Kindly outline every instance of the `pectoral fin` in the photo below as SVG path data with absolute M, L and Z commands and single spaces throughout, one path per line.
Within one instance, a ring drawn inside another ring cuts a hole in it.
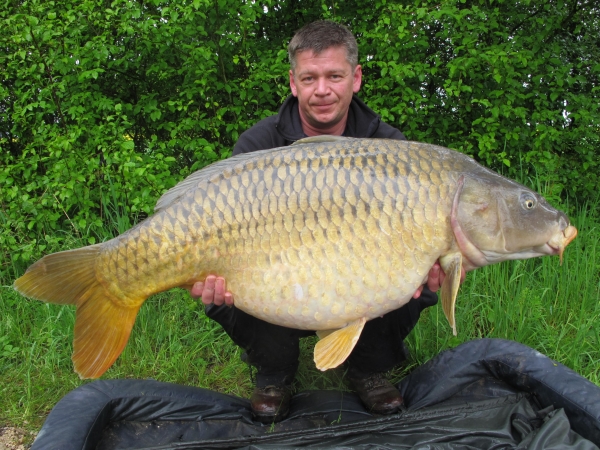
M 441 288 L 442 306 L 444 312 L 455 336 L 457 335 L 455 319 L 455 304 L 460 282 L 462 263 L 462 254 L 459 252 L 455 252 L 441 257 L 439 258 L 440 264 L 445 273 L 446 276 Z
M 325 331 L 326 336 L 317 343 L 314 350 L 314 360 L 317 368 L 323 371 L 337 367 L 346 360 L 355 346 L 366 322 L 366 318 L 361 318 L 352 322 L 345 327 L 333 332 Z

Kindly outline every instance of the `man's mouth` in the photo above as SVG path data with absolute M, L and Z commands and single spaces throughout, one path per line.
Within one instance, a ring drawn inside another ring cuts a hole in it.
M 333 103 L 328 103 L 330 104 L 313 104 L 312 107 L 319 109 L 326 109 L 333 106 Z

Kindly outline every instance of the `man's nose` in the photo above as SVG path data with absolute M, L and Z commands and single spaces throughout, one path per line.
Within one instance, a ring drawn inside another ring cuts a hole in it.
M 327 78 L 321 77 L 317 79 L 317 83 L 315 93 L 318 95 L 327 95 L 329 91 L 329 86 L 327 82 Z

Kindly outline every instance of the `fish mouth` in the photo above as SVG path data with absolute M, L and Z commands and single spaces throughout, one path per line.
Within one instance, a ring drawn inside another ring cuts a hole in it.
M 569 243 L 574 240 L 578 233 L 577 229 L 573 225 L 568 225 L 562 232 L 558 233 L 549 240 L 544 246 L 548 248 L 549 250 L 548 254 L 554 255 L 559 254 L 561 265 L 563 260 L 563 254 L 564 250 Z
M 578 231 L 574 226 L 568 225 L 564 229 L 558 231 L 545 243 L 511 254 L 508 258 L 504 254 L 504 258 L 509 259 L 525 259 L 547 255 L 550 256 L 559 255 L 561 265 L 562 264 L 564 248 L 577 236 Z M 493 259 L 502 260 L 501 255 L 490 252 L 484 252 L 489 259 Z

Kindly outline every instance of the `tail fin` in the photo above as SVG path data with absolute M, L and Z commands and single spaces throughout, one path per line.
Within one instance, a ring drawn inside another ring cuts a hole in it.
M 123 300 L 116 297 L 111 293 L 97 280 L 95 267 L 102 243 L 78 249 L 60 252 L 46 256 L 28 268 L 25 274 L 14 282 L 14 287 L 22 295 L 47 302 L 62 304 L 73 304 L 77 306 L 74 334 L 74 352 L 72 358 L 75 370 L 82 378 L 98 378 L 111 366 L 123 350 L 128 340 L 139 309 L 144 299 L 134 302 L 136 306 L 125 306 Z

